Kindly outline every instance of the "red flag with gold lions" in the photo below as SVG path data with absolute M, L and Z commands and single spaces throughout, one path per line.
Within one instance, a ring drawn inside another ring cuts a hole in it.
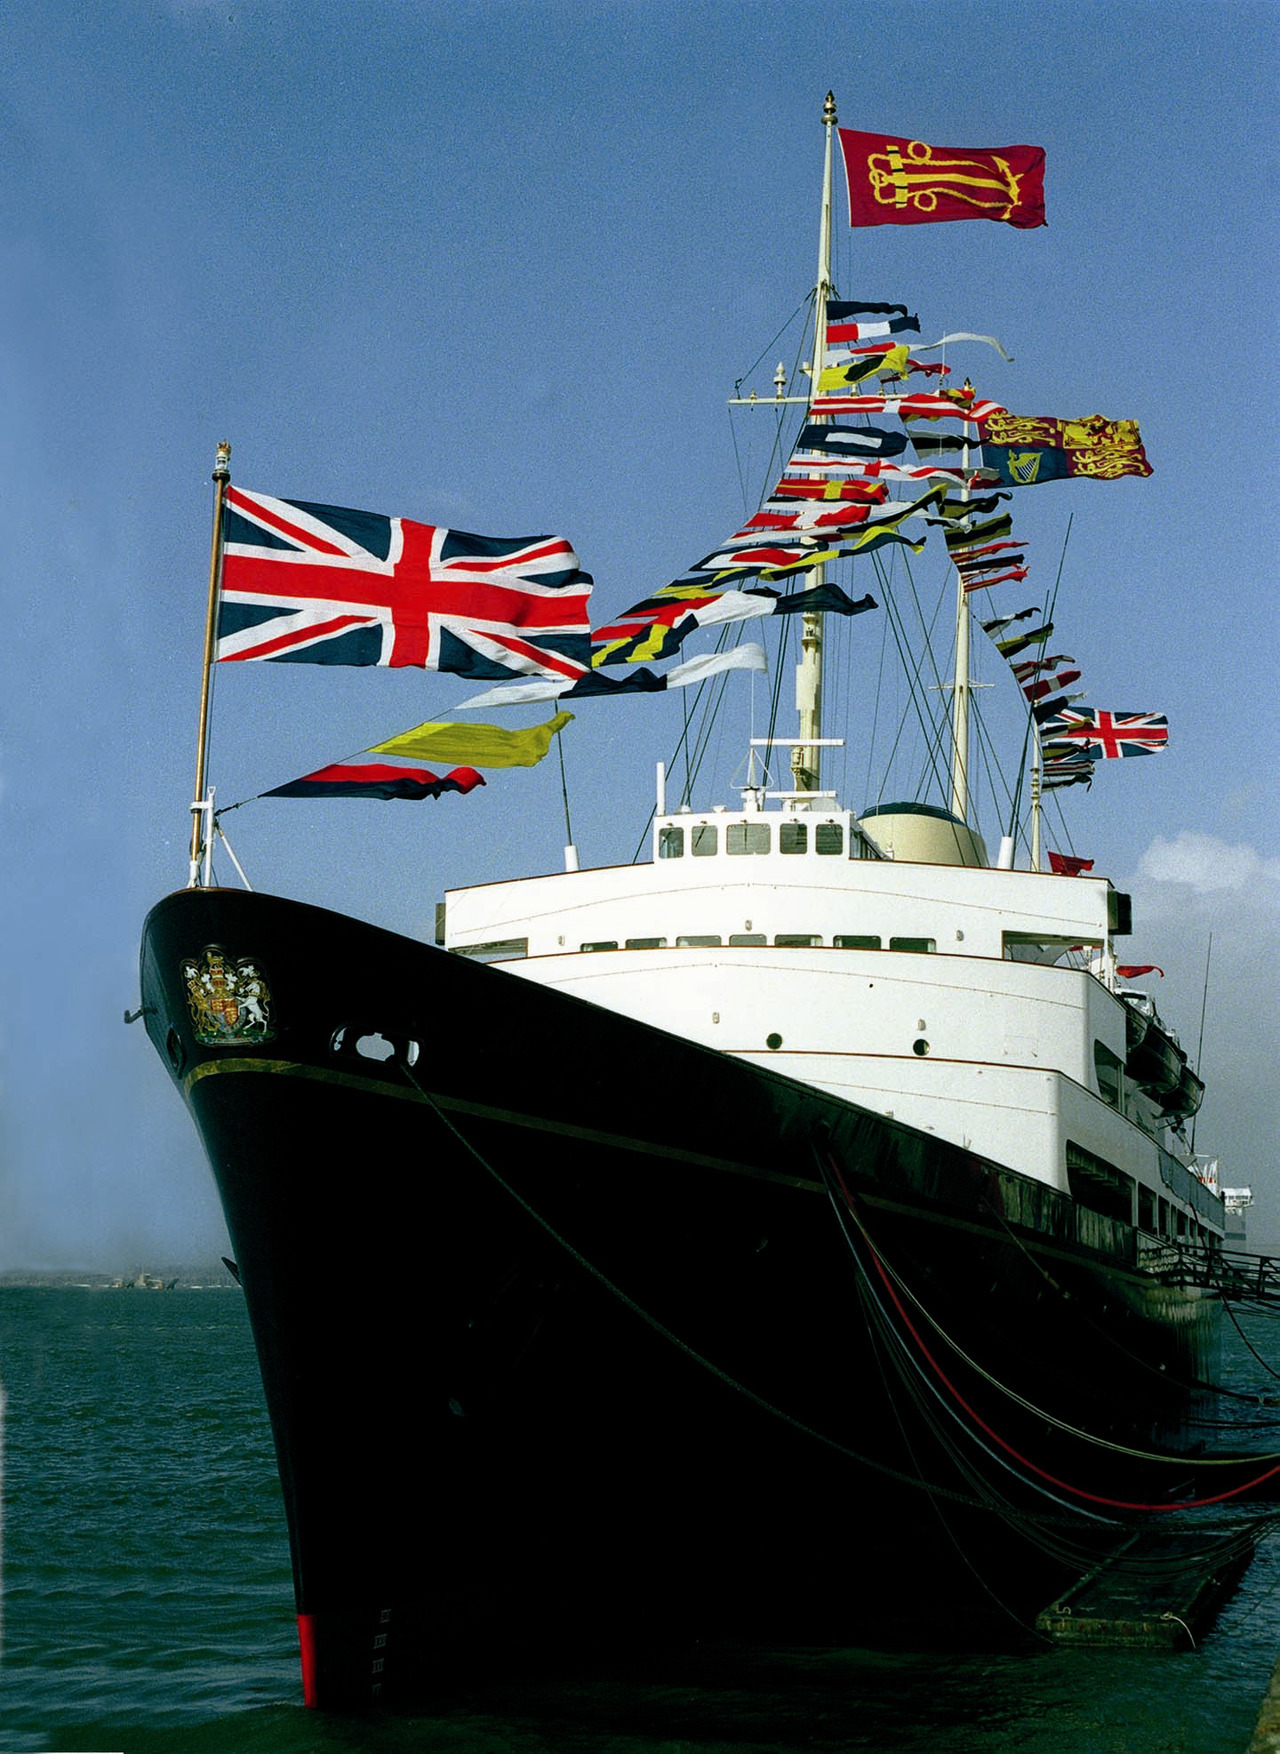
M 842 129 L 838 130 L 846 166 L 851 226 L 931 223 L 984 217 L 1028 229 L 1044 225 L 1044 150 L 1038 146 L 1020 145 L 990 149 L 956 149 L 931 146 L 916 140 Z

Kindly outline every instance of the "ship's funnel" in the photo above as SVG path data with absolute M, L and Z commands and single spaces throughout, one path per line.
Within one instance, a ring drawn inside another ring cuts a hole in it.
M 871 840 L 890 858 L 918 863 L 988 867 L 989 859 L 982 836 L 950 812 L 939 807 L 916 803 L 900 802 L 871 807 L 862 814 L 860 825 Z

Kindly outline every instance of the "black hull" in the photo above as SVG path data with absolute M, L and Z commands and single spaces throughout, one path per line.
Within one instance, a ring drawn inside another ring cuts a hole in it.
M 1135 1232 L 1008 1170 L 867 1111 L 502 972 L 318 909 L 239 891 L 191 891 L 159 903 L 145 925 L 141 982 L 149 1032 L 189 1103 L 218 1182 L 259 1353 L 287 1506 L 308 1703 L 347 1705 L 438 1685 L 458 1657 L 542 1637 L 622 1643 L 659 1633 L 837 1640 L 971 1584 L 969 1563 L 1024 1612 L 1044 1605 L 1066 1577 L 1063 1537 L 1050 1560 L 1026 1535 L 1025 1515 L 1052 1512 L 992 1459 L 978 1485 L 956 1463 L 912 1401 L 867 1326 L 867 1297 L 890 1295 L 842 1235 L 821 1172 L 842 1179 L 875 1247 L 963 1349 L 1030 1401 L 1096 1433 L 1151 1442 L 1178 1422 L 1186 1383 L 1204 1373 L 1211 1301 L 1162 1287 L 1137 1269 Z M 1137 1503 L 1182 1487 L 1187 1479 L 1063 1438 L 961 1369 L 936 1338 L 930 1348 L 996 1438 L 1083 1491 Z M 197 1043 L 181 965 L 213 945 L 256 964 L 271 988 L 273 1040 L 213 1048 Z M 398 1046 L 385 1062 L 359 1057 L 353 1042 L 376 1031 Z M 994 1486 L 1007 1506 L 1003 1516 L 978 1503 Z

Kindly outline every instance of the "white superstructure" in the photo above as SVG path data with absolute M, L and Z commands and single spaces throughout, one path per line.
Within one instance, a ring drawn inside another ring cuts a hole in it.
M 660 814 L 655 820 L 651 863 L 543 876 L 449 892 L 442 942 L 453 952 L 504 962 L 508 970 L 885 1113 L 1061 1189 L 1091 1208 L 1161 1236 L 1205 1239 L 1222 1231 L 1218 1203 L 1193 1175 L 1180 1124 L 1198 1099 L 1198 1086 L 1144 995 L 1128 995 L 1117 977 L 1114 938 L 1128 928 L 1128 902 L 1105 879 L 990 868 L 980 838 L 944 810 L 895 805 L 862 819 L 835 808 L 765 810 L 750 792 L 742 809 Z M 1131 1075 L 1133 1042 L 1153 1030 L 1171 1059 L 1157 1074 Z M 908 846 L 917 857 L 885 857 L 886 845 Z

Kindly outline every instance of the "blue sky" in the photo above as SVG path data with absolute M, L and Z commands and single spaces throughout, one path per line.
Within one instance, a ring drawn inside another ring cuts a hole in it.
M 0 704 L 4 951 L 0 982 L 0 1266 L 133 1265 L 220 1252 L 222 1221 L 191 1127 L 140 1031 L 119 1022 L 136 997 L 137 935 L 148 905 L 184 880 L 214 445 L 230 437 L 235 478 L 252 488 L 501 534 L 566 533 L 595 577 L 600 621 L 672 577 L 740 522 L 744 480 L 757 493 L 773 435 L 768 414 L 728 420 L 724 399 L 763 348 L 758 387 L 799 342 L 772 342 L 814 280 L 823 94 L 834 87 L 843 121 L 951 145 L 1043 144 L 1050 225 L 1030 234 L 983 223 L 839 234 L 836 275 L 842 294 L 909 302 L 928 334 L 960 328 L 1000 335 L 1015 364 L 979 349 L 950 357 L 988 395 L 1026 413 L 1137 418 L 1156 472 L 1149 481 L 1048 485 L 1017 500 L 1038 596 L 1062 566 L 1056 622 L 1096 705 L 1169 715 L 1171 750 L 1148 761 L 1109 764 L 1088 795 L 1068 794 L 1057 836 L 1135 894 L 1134 958 L 1166 967 L 1158 1003 L 1194 1045 L 1209 934 L 1214 936 L 1203 1063 L 1211 1088 L 1196 1139 L 1259 1192 L 1254 1241 L 1280 1247 L 1280 1176 L 1274 1162 L 1277 919 L 1274 308 L 1276 9 L 1248 4 L 902 4 L 876 14 L 842 3 L 582 4 L 34 3 L 0 22 L 3 586 L 9 620 Z M 226 823 L 254 884 L 421 932 L 445 886 L 556 866 L 563 841 L 558 774 L 551 763 L 435 805 L 253 804 Z M 241 665 L 218 675 L 213 775 L 225 804 L 454 708 L 468 684 L 418 672 Z M 683 712 L 677 698 L 583 706 L 564 743 L 576 835 L 585 863 L 630 858 Z M 842 628 L 832 730 L 850 739 L 841 775 L 855 808 L 882 794 L 896 684 L 880 670 L 884 615 Z M 726 799 L 765 692 L 737 678 L 695 800 Z M 1008 672 L 983 654 L 993 738 L 1017 731 Z M 915 575 L 928 605 L 944 588 L 941 558 Z

